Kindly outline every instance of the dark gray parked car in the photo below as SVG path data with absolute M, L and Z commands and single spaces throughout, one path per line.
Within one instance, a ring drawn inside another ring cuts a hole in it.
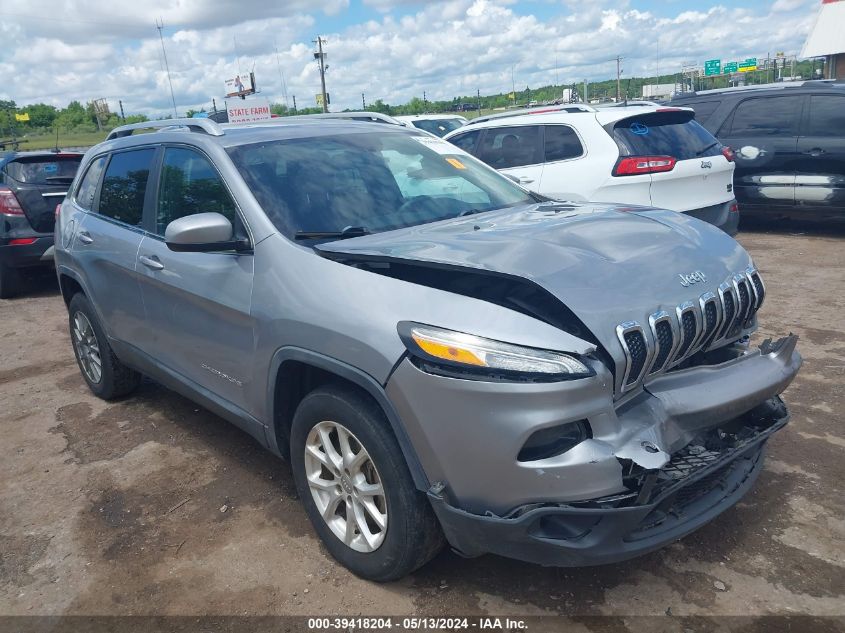
M 92 392 L 108 400 L 131 393 L 143 372 L 235 423 L 273 452 L 289 459 L 305 509 L 328 550 L 355 573 L 379 581 L 399 578 L 431 559 L 445 541 L 465 556 L 490 552 L 547 565 L 586 565 L 624 560 L 685 536 L 731 506 L 749 490 L 762 467 L 764 444 L 789 418 L 780 395 L 801 364 L 794 335 L 752 349 L 748 339 L 765 296 L 763 281 L 746 251 L 724 232 L 693 218 L 652 208 L 544 201 L 453 146 L 426 133 L 389 124 L 321 119 L 232 126 L 192 119 L 141 125 L 169 128 L 130 137 L 135 125 L 121 128 L 88 153 L 56 227 L 56 263 L 78 364 Z
M 845 219 L 845 82 L 808 81 L 799 83 L 784 83 L 687 93 L 673 98 L 672 105 L 692 107 L 702 125 L 734 150 L 736 167 L 734 182 L 736 196 L 743 214 L 773 217 L 784 216 L 805 219 Z
M 83 157 L 81 153 L 43 151 L 39 152 L 10 152 L 0 156 L 0 299 L 10 298 L 24 289 L 23 271 L 34 267 L 39 268 L 52 265 L 54 220 L 56 207 L 63 199 Z

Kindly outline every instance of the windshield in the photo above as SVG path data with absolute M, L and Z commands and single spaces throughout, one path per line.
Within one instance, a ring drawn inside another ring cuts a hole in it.
M 418 128 L 441 137 L 463 126 L 464 122 L 460 119 L 454 118 L 446 118 L 442 119 L 417 119 L 412 121 L 413 125 Z
M 385 131 L 368 132 L 283 140 L 232 147 L 228 151 L 237 168 L 270 219 L 281 233 L 290 239 L 303 239 L 307 234 L 340 232 L 351 227 L 373 233 L 427 223 L 471 213 L 532 203 L 536 201 L 532 196 L 490 168 L 445 141 L 433 137 Z

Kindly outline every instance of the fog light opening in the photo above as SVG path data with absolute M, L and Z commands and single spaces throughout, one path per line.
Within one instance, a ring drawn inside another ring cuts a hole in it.
M 517 457 L 518 462 L 527 462 L 545 459 L 565 453 L 584 440 L 592 437 L 591 429 L 586 419 L 538 430 L 530 436 L 521 449 Z

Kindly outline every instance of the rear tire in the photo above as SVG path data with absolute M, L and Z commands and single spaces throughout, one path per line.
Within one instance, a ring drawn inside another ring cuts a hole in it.
M 313 391 L 302 400 L 294 416 L 291 432 L 291 462 L 298 492 L 310 520 L 325 546 L 334 558 L 358 576 L 380 582 L 395 580 L 407 575 L 427 562 L 441 549 L 444 541 L 438 522 L 425 494 L 416 489 L 399 445 L 380 407 L 370 398 L 356 389 L 342 385 L 326 385 Z M 332 443 L 335 451 L 314 452 L 314 448 L 326 445 L 321 437 Z M 346 435 L 347 457 L 340 466 L 344 450 L 340 435 Z M 354 527 L 346 528 L 351 515 Z M 380 529 L 379 515 L 385 528 Z M 384 494 L 372 493 L 380 488 Z
M 22 279 L 19 271 L 3 264 L 0 264 L 0 299 L 8 299 L 15 296 L 21 291 Z
M 76 293 L 69 302 L 69 326 L 73 349 L 80 371 L 90 390 L 97 396 L 105 400 L 115 399 L 129 394 L 137 388 L 142 378 L 141 374 L 123 364 L 115 355 L 88 299 L 83 293 Z

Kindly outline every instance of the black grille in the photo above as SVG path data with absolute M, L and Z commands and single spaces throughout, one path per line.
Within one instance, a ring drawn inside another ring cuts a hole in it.
M 765 294 L 765 292 L 762 281 L 758 273 L 755 272 L 751 277 L 753 283 L 757 294 L 757 299 L 755 308 L 758 309 L 762 305 Z
M 639 331 L 635 330 L 624 333 L 624 337 L 625 343 L 628 349 L 631 359 L 630 373 L 626 382 L 626 386 L 632 384 L 637 381 L 645 365 L 647 357 L 647 349 L 644 335 Z
M 667 360 L 673 344 L 674 338 L 671 325 L 668 320 L 659 321 L 655 326 L 655 330 L 656 338 L 659 348 L 652 366 L 652 373 L 661 369 Z
M 723 295 L 724 311 L 724 322 L 720 330 L 719 338 L 724 337 L 732 324 L 736 315 L 736 306 L 732 291 L 727 290 Z
M 730 472 L 733 466 L 732 462 L 681 488 L 674 501 L 676 507 L 681 508 L 690 504 L 710 492 L 715 488 L 720 485 Z
M 696 321 L 694 312 L 691 309 L 682 314 L 681 321 L 682 341 L 676 357 L 678 359 L 683 358 L 689 350 L 692 344 L 696 334 Z
M 704 306 L 704 323 L 703 327 L 704 335 L 704 346 L 709 345 L 712 341 L 716 333 L 716 329 L 718 316 L 716 301 L 715 299 L 709 299 Z

